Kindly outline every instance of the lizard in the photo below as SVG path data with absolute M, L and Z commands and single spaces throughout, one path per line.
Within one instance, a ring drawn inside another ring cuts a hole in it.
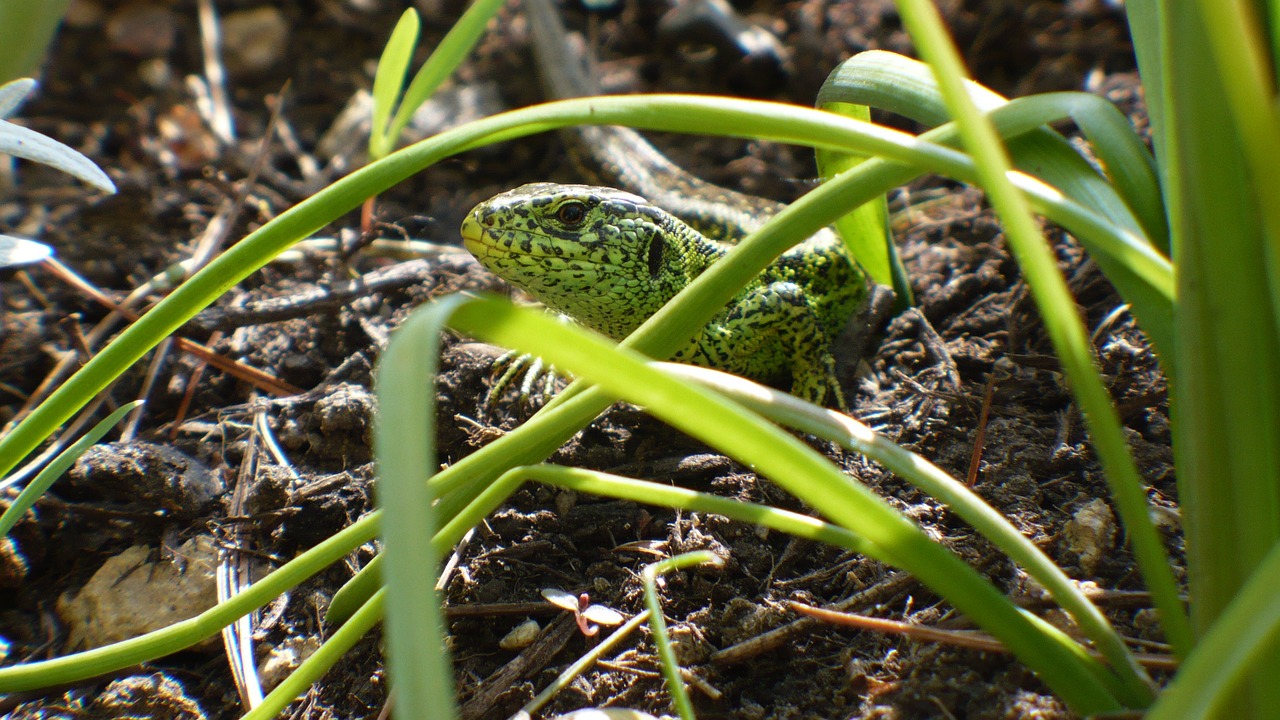
M 636 132 L 625 127 L 576 127 L 568 138 L 575 158 L 595 180 L 623 185 L 639 194 L 600 185 L 528 184 L 482 202 L 467 215 L 461 229 L 464 246 L 490 271 L 536 298 L 546 306 L 615 340 L 621 340 L 739 241 L 780 209 L 780 204 L 713 185 L 676 166 Z M 731 300 L 673 359 L 729 372 L 760 381 L 789 385 L 794 394 L 817 403 L 847 408 L 829 348 L 848 320 L 868 305 L 869 285 L 865 274 L 832 230 L 823 230 L 782 255 Z M 526 0 L 532 35 L 545 86 L 555 98 L 591 94 L 597 90 L 572 47 L 556 12 L 547 0 Z
M 545 306 L 615 340 L 624 338 L 711 265 L 724 257 L 732 245 L 711 239 L 672 214 L 629 192 L 600 186 L 532 183 L 498 195 L 472 209 L 460 227 L 464 245 L 485 268 L 541 301 Z M 868 294 L 865 273 L 847 256 L 838 238 L 812 238 L 782 254 L 732 300 L 672 358 L 774 384 L 789 380 L 793 394 L 819 404 L 830 402 L 840 409 L 847 408 L 829 348 L 846 321 L 863 305 Z

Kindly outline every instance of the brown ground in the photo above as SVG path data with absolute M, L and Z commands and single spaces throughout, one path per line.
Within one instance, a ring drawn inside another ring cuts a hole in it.
M 121 189 L 116 197 L 89 196 L 55 173 L 24 164 L 19 185 L 0 196 L 0 231 L 12 232 L 46 212 L 43 240 L 56 246 L 60 259 L 106 291 L 122 294 L 184 256 L 220 209 L 239 206 L 231 242 L 334 178 L 352 158 L 320 155 L 317 142 L 367 75 L 403 3 L 277 2 L 292 31 L 285 54 L 264 71 L 232 73 L 231 88 L 240 143 L 222 151 L 209 143 L 182 79 L 201 72 L 197 24 L 188 3 L 154 4 L 102 2 L 103 17 L 66 29 L 55 46 L 41 95 L 19 114 L 26 124 L 83 150 L 111 173 Z M 931 179 L 899 198 L 913 204 L 937 187 L 952 191 L 900 218 L 899 238 L 924 316 L 946 346 L 926 345 L 921 321 L 901 319 L 889 325 L 850 392 L 855 415 L 961 478 L 970 470 L 985 392 L 992 397 L 975 489 L 1040 544 L 1070 575 L 1116 591 L 1142 589 L 1122 536 L 1103 537 L 1095 559 L 1063 530 L 1084 505 L 1108 494 L 1058 366 L 997 226 L 976 192 Z M 271 324 L 233 324 L 220 339 L 195 326 L 186 335 L 312 393 L 266 404 L 265 415 L 301 479 L 291 486 L 279 470 L 259 470 L 247 526 L 231 523 L 225 498 L 197 508 L 189 493 L 144 495 L 119 454 L 103 451 L 58 485 L 13 535 L 30 568 L 0 591 L 0 635 L 12 641 L 11 662 L 61 654 L 66 630 L 54 613 L 54 598 L 80 587 L 107 559 L 131 545 L 175 547 L 194 533 L 249 528 L 243 543 L 260 558 L 287 559 L 370 510 L 369 374 L 384 335 L 417 303 L 450 290 L 501 287 L 467 257 L 415 265 L 412 284 Z M 876 563 L 715 518 L 534 488 L 522 490 L 477 533 L 448 589 L 450 607 L 538 602 L 542 587 L 564 588 L 631 615 L 641 607 L 637 570 L 651 558 L 618 550 L 628 542 L 665 543 L 669 552 L 705 547 L 728 549 L 727 569 L 672 576 L 664 594 L 669 621 L 713 651 L 790 621 L 786 599 L 828 604 L 871 589 L 851 610 L 921 624 L 966 627 L 933 593 Z M 820 628 L 738 664 L 691 663 L 720 699 L 693 692 L 702 718 L 1061 717 L 1070 715 L 1024 667 L 1006 657 L 862 632 Z M 849 54 L 868 48 L 909 49 L 890 0 L 780 2 L 765 0 L 737 5 L 779 36 L 792 56 L 785 69 L 745 68 L 704 44 L 654 36 L 664 3 L 632 2 L 599 23 L 599 53 L 609 89 L 747 94 L 809 104 L 828 71 Z M 1086 87 L 1111 94 L 1143 126 L 1123 16 L 1101 0 L 947 0 L 944 13 L 977 79 L 1008 95 Z M 575 178 L 551 135 L 446 161 L 379 198 L 383 234 L 455 243 L 461 214 L 482 198 L 526 181 Z M 734 463 L 627 407 L 616 407 L 558 453 L 553 460 L 795 508 L 799 504 Z M 193 359 L 174 354 L 160 372 L 136 438 L 180 450 L 232 483 L 247 457 L 253 392 L 245 383 L 213 370 L 193 381 Z M 0 381 L 7 421 L 52 367 L 105 312 L 38 269 L 30 282 L 5 279 Z M 1171 507 L 1174 493 L 1165 383 L 1129 315 L 1123 314 L 1096 333 L 1098 354 L 1156 504 Z M 712 181 L 785 201 L 805 191 L 813 174 L 809 151 L 740 141 L 660 137 L 673 159 Z M 441 383 L 441 460 L 456 460 L 529 414 L 513 405 L 489 414 L 482 430 L 462 418 L 482 418 L 491 356 L 451 342 Z M 943 508 L 861 458 L 838 452 L 834 458 L 1012 595 L 1032 597 L 1023 575 Z M 515 10 L 508 10 L 460 73 L 458 83 L 477 92 L 480 115 L 539 101 L 523 21 Z M 559 695 L 554 711 L 605 705 L 668 711 L 650 643 L 642 639 Z M 370 637 L 314 689 L 291 717 L 376 718 L 386 699 L 377 638 Z M 455 670 L 462 702 L 515 655 L 496 642 L 525 617 L 482 614 L 452 623 Z M 173 656 L 129 675 L 163 671 L 211 718 L 241 713 L 222 649 L 216 646 Z M 317 617 L 352 568 L 341 565 L 305 584 L 267 614 L 259 646 L 327 632 Z M 220 307 L 297 293 L 344 279 L 346 267 L 335 259 L 269 267 L 227 295 Z M 1116 294 L 1071 239 L 1051 229 L 1061 262 L 1092 331 L 1121 303 Z M 550 662 L 507 684 L 511 690 L 475 717 L 505 718 L 591 643 L 576 634 Z M 173 44 L 139 58 L 105 30 L 141 7 L 160 12 L 146 27 L 172 26 Z M 287 81 L 280 121 L 321 164 L 320 175 L 307 178 L 296 149 L 275 140 L 255 184 L 245 185 L 273 103 Z M 51 717 L 104 690 L 106 679 L 24 707 L 13 717 Z M 1107 608 L 1114 622 L 1130 636 L 1158 640 L 1140 603 Z M 426 14 L 425 45 L 436 43 L 464 3 L 418 2 Z M 139 396 L 145 372 L 138 367 L 113 388 L 113 404 Z M 217 4 L 222 17 L 262 3 L 225 0 Z M 333 235 L 360 227 L 354 213 L 330 229 Z M 191 409 L 178 414 L 187 385 L 195 385 Z M 587 25 L 574 2 L 570 26 Z M 64 716 L 101 717 L 98 708 Z

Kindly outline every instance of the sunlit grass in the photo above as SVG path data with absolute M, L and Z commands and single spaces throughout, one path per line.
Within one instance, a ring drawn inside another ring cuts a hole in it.
M 962 69 L 928 2 L 900 0 L 901 16 L 935 73 L 883 52 L 856 58 L 834 74 L 820 102 L 876 105 L 938 125 L 944 110 L 961 121 L 916 137 L 818 110 L 738 99 L 647 96 L 563 101 L 506 113 L 462 126 L 391 154 L 322 190 L 239 242 L 132 325 L 0 442 L 0 472 L 8 472 L 92 397 L 202 308 L 296 242 L 415 172 L 468 149 L 580 123 L 618 123 L 651 129 L 763 138 L 868 158 L 785 209 L 617 348 L 605 340 L 490 299 L 447 298 L 416 312 L 388 348 L 379 375 L 379 510 L 291 561 L 241 595 L 189 621 L 108 648 L 0 669 L 0 693 L 77 681 L 189 647 L 382 533 L 388 554 L 336 598 L 332 617 L 343 621 L 326 644 L 250 716 L 272 717 L 320 677 L 356 640 L 386 616 L 396 712 L 405 717 L 446 717 L 454 711 L 434 585 L 434 560 L 524 481 L 555 482 L 590 492 L 736 517 L 838 545 L 906 569 L 1006 644 L 1079 714 L 1146 707 L 1155 696 L 1118 636 L 1039 551 L 927 462 L 822 412 L 738 386 L 722 395 L 642 360 L 667 357 L 780 252 L 926 171 L 981 185 L 998 213 L 1072 385 L 1169 640 L 1187 663 L 1152 710 L 1152 717 L 1261 716 L 1280 704 L 1274 602 L 1280 510 L 1280 379 L 1273 367 L 1280 352 L 1278 142 L 1272 16 L 1262 2 L 1184 3 L 1132 0 L 1127 5 L 1152 111 L 1157 163 L 1145 153 L 1116 111 L 1075 93 L 1021 99 L 1008 103 L 962 81 Z M 1191 624 L 1187 620 L 1115 411 L 1095 368 L 1088 338 L 1030 210 L 1058 222 L 1082 241 L 1133 310 L 1174 383 L 1174 423 L 1179 489 L 1187 535 Z M 617 398 L 624 398 L 753 467 L 818 510 L 826 522 L 635 480 L 558 470 L 537 465 Z M 435 352 L 444 326 L 546 357 L 583 379 L 520 428 L 438 473 L 430 444 Z M 988 582 L 771 420 L 843 443 L 935 494 L 1051 589 L 1108 659 L 1109 667 L 1089 657 L 1083 646 L 1013 605 Z M 465 53 L 497 3 L 476 3 L 468 23 L 414 81 L 393 117 L 391 100 L 408 74 L 403 33 L 379 82 L 378 150 L 387 151 L 401 121 Z M 1044 124 L 1069 116 L 1086 132 L 1109 175 L 1099 175 Z M 880 274 L 891 276 L 894 260 L 884 243 Z M 852 91 L 840 73 L 875 79 Z

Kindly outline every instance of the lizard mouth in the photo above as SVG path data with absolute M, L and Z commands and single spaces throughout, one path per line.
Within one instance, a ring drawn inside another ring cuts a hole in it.
M 488 258 L 507 257 L 518 255 L 530 258 L 561 257 L 561 253 L 556 253 L 543 249 L 537 241 L 524 247 L 516 254 L 504 239 L 505 235 L 501 232 L 495 233 L 493 228 L 481 220 L 481 213 L 473 212 L 464 219 L 460 231 L 464 247 L 475 257 L 483 262 Z M 545 234 L 531 231 L 529 235 L 540 241 L 550 240 Z
M 492 246 L 491 240 L 474 212 L 467 216 L 463 222 L 460 231 L 464 246 L 469 252 L 478 257 L 488 253 Z

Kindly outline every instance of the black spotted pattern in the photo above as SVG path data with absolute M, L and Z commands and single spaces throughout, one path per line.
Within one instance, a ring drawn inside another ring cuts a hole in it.
M 630 193 L 604 187 L 538 183 L 503 193 L 477 206 L 462 224 L 463 244 L 489 270 L 526 291 L 548 306 L 617 341 L 625 337 L 709 266 L 724 256 L 731 246 L 709 238 L 663 210 Z M 791 382 L 792 392 L 811 401 L 844 406 L 829 345 L 867 296 L 865 273 L 847 257 L 837 237 L 826 231 L 782 255 L 743 290 L 674 357 L 678 360 L 719 369 L 766 382 Z

